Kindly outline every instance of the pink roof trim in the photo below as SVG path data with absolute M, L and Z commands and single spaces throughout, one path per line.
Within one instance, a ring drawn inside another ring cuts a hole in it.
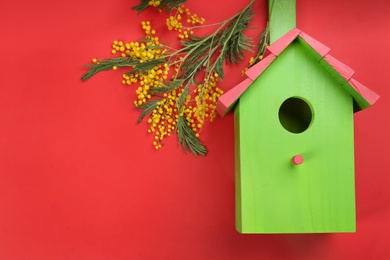
M 369 105 L 373 105 L 379 98 L 380 96 L 366 87 L 364 85 L 352 78 L 351 78 L 348 83 L 355 89 L 357 93 L 363 97 L 369 104 Z
M 329 54 L 328 53 L 325 57 L 324 55 L 324 60 L 336 70 L 338 74 L 339 74 L 347 81 L 349 81 L 352 77 L 355 72 L 355 71 L 335 58 Z
M 310 36 L 303 32 L 302 32 L 298 35 L 307 43 L 322 57 L 323 57 L 329 53 L 330 49 L 330 48 L 323 44 L 319 42 Z
M 300 34 L 301 30 L 295 28 L 291 30 L 268 47 L 268 50 L 276 56 L 280 55 L 281 51 L 282 53 L 286 47 L 297 38 L 298 35 Z
M 227 92 L 221 96 L 218 100 L 217 104 L 216 109 L 219 115 L 224 116 L 228 113 L 235 103 L 244 92 L 252 83 L 253 81 L 249 78 L 248 78 L 243 81 Z
M 276 56 L 272 53 L 267 56 L 260 62 L 256 64 L 252 67 L 247 70 L 245 74 L 249 78 L 253 81 L 272 63 L 275 60 Z
M 221 96 L 217 103 L 217 112 L 222 116 L 226 115 L 234 105 L 239 98 L 257 77 L 259 77 L 277 57 L 279 55 L 299 36 L 311 47 L 341 76 L 345 79 L 348 84 L 346 89 L 358 104 L 361 110 L 366 108 L 375 103 L 379 99 L 379 95 L 369 89 L 351 77 L 356 73 L 349 67 L 332 56 L 327 53 L 331 50 L 329 48 L 303 32 L 296 28 L 294 28 L 271 45 L 268 48 L 264 59 L 249 69 L 245 74 L 248 78 Z

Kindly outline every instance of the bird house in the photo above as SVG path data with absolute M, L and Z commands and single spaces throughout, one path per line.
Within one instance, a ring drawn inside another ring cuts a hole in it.
M 291 15 L 278 16 L 274 12 L 271 21 L 271 44 L 262 60 L 246 72 L 246 79 L 219 98 L 217 109 L 222 116 L 234 107 L 235 141 L 236 195 L 236 229 L 242 233 L 310 233 L 355 232 L 354 131 L 353 113 L 371 106 L 380 97 L 354 79 L 354 71 L 329 54 L 330 49 L 326 46 L 295 27 L 295 1 L 284 0 L 282 6 L 275 0 L 273 8 L 276 13 L 285 10 Z M 282 23 L 287 23 L 280 26 L 281 30 L 273 30 L 272 23 L 278 23 L 279 16 Z M 294 22 L 286 22 L 285 18 L 291 16 Z

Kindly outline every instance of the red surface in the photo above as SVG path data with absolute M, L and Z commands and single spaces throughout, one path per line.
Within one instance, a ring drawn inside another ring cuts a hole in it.
M 152 137 L 146 133 L 147 125 L 135 125 L 139 112 L 131 105 L 136 95 L 134 87 L 125 87 L 120 84 L 121 71 L 104 73 L 83 84 L 79 79 L 85 69 L 81 66 L 93 59 L 109 55 L 111 42 L 116 39 L 137 40 L 140 30 L 134 28 L 145 16 L 136 16 L 129 8 L 136 2 L 127 0 L 113 1 L 17 1 L 3 0 L 0 4 L 1 41 L 0 128 L 0 259 L 247 259 L 390 259 L 390 176 L 387 163 L 390 127 L 388 117 L 390 110 L 389 83 L 390 37 L 388 31 L 390 23 L 390 1 L 384 0 L 371 2 L 347 0 L 311 1 L 297 0 L 297 27 L 331 48 L 333 55 L 356 71 L 354 78 L 382 96 L 373 107 L 355 114 L 355 133 L 357 232 L 352 234 L 306 235 L 240 235 L 234 229 L 234 183 L 233 114 L 218 119 L 206 128 L 201 138 L 210 151 L 206 158 L 195 158 L 182 152 L 177 146 L 175 137 L 167 139 L 162 150 L 156 152 L 152 145 Z M 228 17 L 245 4 L 240 1 L 224 4 L 220 0 L 198 1 L 189 0 L 193 11 L 207 18 L 210 23 Z M 241 72 L 246 63 L 229 70 L 221 88 L 227 90 L 242 81 Z M 260 29 L 265 25 L 266 1 L 260 0 L 255 5 L 258 16 L 254 22 Z M 145 15 L 154 23 L 162 18 L 151 11 Z M 208 3 L 206 8 L 199 3 Z

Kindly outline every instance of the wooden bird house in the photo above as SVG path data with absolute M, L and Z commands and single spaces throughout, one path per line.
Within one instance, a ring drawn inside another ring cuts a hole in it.
M 369 107 L 378 100 L 379 96 L 354 79 L 354 71 L 350 68 L 329 54 L 330 49 L 326 46 L 295 27 L 295 0 L 274 0 L 270 14 L 270 26 L 271 44 L 262 60 L 246 72 L 247 78 L 220 98 L 217 107 L 218 112 L 223 116 L 234 107 L 235 117 L 236 219 L 236 229 L 242 233 L 310 233 L 355 232 L 354 133 L 353 113 Z

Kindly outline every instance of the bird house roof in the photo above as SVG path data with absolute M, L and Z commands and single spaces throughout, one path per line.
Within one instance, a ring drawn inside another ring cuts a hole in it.
M 338 60 L 329 54 L 330 48 L 321 43 L 298 29 L 294 28 L 269 46 L 262 60 L 246 71 L 246 79 L 220 97 L 217 104 L 217 112 L 222 116 L 226 115 L 234 106 L 240 97 L 251 84 L 257 78 L 266 70 L 268 66 L 274 62 L 281 53 L 295 40 L 297 40 L 316 59 L 318 63 L 324 67 L 326 71 L 340 83 L 340 86 L 352 96 L 354 101 L 354 112 L 360 111 L 373 105 L 378 99 L 380 96 L 353 78 L 355 72 L 349 67 Z

